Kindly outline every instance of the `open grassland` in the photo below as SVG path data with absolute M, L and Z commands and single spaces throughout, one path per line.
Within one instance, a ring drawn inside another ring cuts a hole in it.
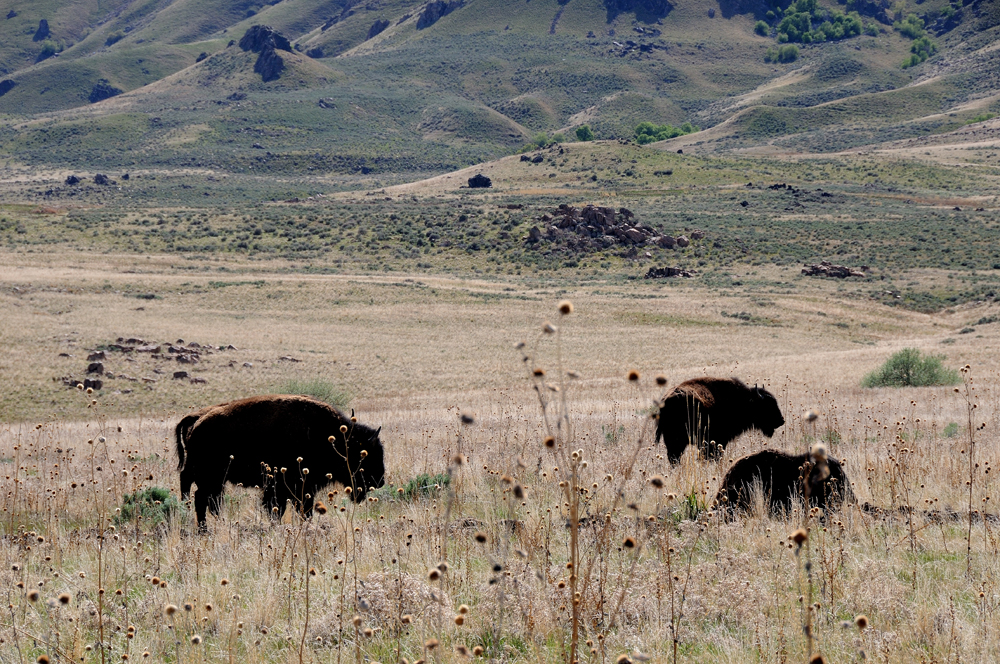
M 179 274 L 166 256 L 5 255 L 2 272 L 4 393 L 0 469 L 10 479 L 0 499 L 4 585 L 12 608 L 0 625 L 3 659 L 123 660 L 190 661 L 462 661 L 478 647 L 484 657 L 505 661 L 563 661 L 572 639 L 571 533 L 566 524 L 573 498 L 558 486 L 576 462 L 581 530 L 576 542 L 580 661 L 609 662 L 624 654 L 664 661 L 739 662 L 805 661 L 810 648 L 833 661 L 960 661 L 989 662 L 1000 656 L 993 628 L 998 618 L 997 522 L 980 518 L 993 501 L 999 403 L 995 308 L 979 304 L 927 315 L 848 296 L 828 281 L 809 281 L 791 293 L 747 284 L 721 293 L 695 285 L 410 277 L 308 275 L 274 261 L 267 272 L 244 262 Z M 125 496 L 154 485 L 177 491 L 172 425 L 189 408 L 316 378 L 343 389 L 361 422 L 383 427 L 389 485 L 360 506 L 344 501 L 342 487 L 324 498 L 329 512 L 304 522 L 291 512 L 276 526 L 260 511 L 255 490 L 232 488 L 208 535 L 198 535 L 186 508 L 162 525 L 122 510 Z M 719 462 L 700 461 L 690 452 L 673 468 L 653 444 L 649 408 L 659 393 L 652 376 L 668 374 L 671 384 L 702 373 L 739 376 L 773 390 L 789 422 L 770 441 L 751 433 L 734 443 Z M 758 513 L 729 523 L 711 507 L 715 489 L 733 459 L 766 446 L 798 452 L 819 438 L 843 461 L 859 500 L 881 508 L 876 515 L 851 506 L 824 519 L 796 510 L 780 519 Z M 972 366 L 963 387 L 862 390 L 859 378 L 903 345 L 945 355 L 947 366 Z M 87 352 L 104 348 L 105 387 L 90 395 L 51 378 L 84 373 Z M 161 354 L 114 351 L 118 336 L 163 344 Z M 166 348 L 198 341 L 201 362 L 181 365 Z M 789 278 L 773 267 L 748 270 L 744 277 L 772 284 Z M 530 367 L 543 368 L 544 415 L 527 374 Z M 447 487 L 405 491 L 422 473 Z M 799 526 L 810 530 L 801 550 L 786 539 Z M 554 302 L 571 298 L 575 313 L 560 317 Z M 544 427 L 564 407 L 567 418 L 559 429 Z M 207 383 L 170 378 L 180 368 Z M 867 630 L 840 624 L 867 615 Z M 545 318 L 558 326 L 558 336 L 541 333 Z M 799 417 L 808 408 L 821 414 L 813 425 Z M 553 451 L 541 444 L 549 432 L 559 440 Z M 528 366 L 513 343 L 527 341 Z M 635 384 L 625 379 L 628 368 L 642 374 Z

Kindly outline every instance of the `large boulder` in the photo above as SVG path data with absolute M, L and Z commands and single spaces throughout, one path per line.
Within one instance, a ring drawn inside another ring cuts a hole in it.
M 242 50 L 260 53 L 269 48 L 291 52 L 292 50 L 289 40 L 269 26 L 261 25 L 255 25 L 249 28 L 239 42 L 239 46 Z
M 487 188 L 492 187 L 491 179 L 481 174 L 478 174 L 468 180 L 468 186 L 471 188 Z
M 366 40 L 370 40 L 384 31 L 390 24 L 388 20 L 382 19 L 378 19 L 371 26 L 367 34 Z
M 91 103 L 96 103 L 121 94 L 123 90 L 111 85 L 107 79 L 100 79 L 94 86 L 88 98 Z
M 0 96 L 2 96 L 8 92 L 15 87 L 17 83 L 13 80 L 7 79 L 0 82 Z
M 254 67 L 254 72 L 260 74 L 264 82 L 268 82 L 279 79 L 284 68 L 284 60 L 279 56 L 274 48 L 267 48 L 260 53 Z
M 41 41 L 48 38 L 51 34 L 50 30 L 49 25 L 46 19 L 41 19 L 37 30 L 33 37 L 33 41 L 36 42 Z
M 416 27 L 419 30 L 429 27 L 448 14 L 455 10 L 464 6 L 464 0 L 435 0 L 426 5 L 417 20 Z
M 293 52 L 288 39 L 270 27 L 262 25 L 255 25 L 248 29 L 239 42 L 239 46 L 242 50 L 258 53 L 259 55 L 254 67 L 254 72 L 261 75 L 263 81 L 267 82 L 277 80 L 284 69 L 284 61 L 276 51 L 282 51 Z

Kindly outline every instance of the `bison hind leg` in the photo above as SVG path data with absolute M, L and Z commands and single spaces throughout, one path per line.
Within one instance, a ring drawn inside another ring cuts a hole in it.
M 200 532 L 207 532 L 206 513 L 209 508 L 214 515 L 219 516 L 221 506 L 222 488 L 220 487 L 210 490 L 200 486 L 195 492 L 195 501 L 196 518 Z

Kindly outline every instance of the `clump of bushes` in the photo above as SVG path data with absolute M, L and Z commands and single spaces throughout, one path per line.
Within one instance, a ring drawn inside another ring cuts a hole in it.
M 575 132 L 578 141 L 584 142 L 591 141 L 595 140 L 595 135 L 590 126 L 585 124 L 577 128 Z
M 809 43 L 839 40 L 857 36 L 863 33 L 863 25 L 860 15 L 853 11 L 846 13 L 819 7 L 816 0 L 797 0 L 778 13 L 768 12 L 768 18 L 774 20 L 781 18 L 777 26 L 778 41 L 782 43 L 793 42 Z M 766 35 L 770 28 L 760 20 L 754 27 L 757 34 Z
M 425 497 L 432 497 L 450 485 L 451 477 L 447 474 L 431 475 L 423 472 L 398 488 L 383 487 L 373 492 L 373 495 L 379 495 L 400 500 L 412 501 Z
M 903 19 L 893 23 L 893 27 L 904 36 L 913 39 L 910 56 L 901 67 L 906 68 L 920 64 L 936 53 L 938 46 L 926 35 L 924 21 L 914 14 L 909 14 Z
M 283 382 L 275 392 L 279 394 L 300 395 L 309 396 L 339 408 L 345 408 L 351 403 L 352 394 L 329 381 L 317 378 L 310 380 L 293 379 Z
M 793 44 L 785 44 L 777 48 L 770 48 L 765 52 L 764 62 L 787 63 L 794 62 L 799 56 L 799 48 Z
M 700 128 L 687 121 L 678 127 L 675 127 L 669 124 L 659 125 L 647 121 L 641 123 L 636 127 L 635 132 L 636 141 L 641 145 L 664 140 L 700 131 Z
M 177 514 L 181 507 L 177 499 L 168 488 L 156 487 L 150 487 L 142 491 L 125 495 L 121 506 L 113 521 L 117 524 L 129 523 L 140 517 L 146 524 L 155 526 L 167 522 Z
M 862 387 L 870 388 L 881 387 L 930 386 L 953 385 L 962 382 L 958 371 L 943 366 L 944 356 L 924 356 L 917 348 L 906 348 L 894 354 L 878 369 L 864 376 L 861 382 Z

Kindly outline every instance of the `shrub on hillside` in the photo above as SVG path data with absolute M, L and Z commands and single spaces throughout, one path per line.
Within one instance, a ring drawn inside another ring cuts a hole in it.
M 799 48 L 793 44 L 784 44 L 776 49 L 770 47 L 765 54 L 764 58 L 765 62 L 776 62 L 785 63 L 794 62 L 799 56 Z
M 942 363 L 944 356 L 923 356 L 917 348 L 906 348 L 894 354 L 880 367 L 863 378 L 861 384 L 865 388 L 884 387 L 951 385 L 961 382 L 961 378 L 956 370 L 945 368 Z
M 911 48 L 911 56 L 902 64 L 903 68 L 911 67 L 920 64 L 936 53 L 938 46 L 926 36 L 921 36 L 913 41 Z
M 595 135 L 591 128 L 587 125 L 583 125 L 577 128 L 575 133 L 578 141 L 584 142 L 591 141 L 595 140 Z
M 283 383 L 277 390 L 278 394 L 302 395 L 309 396 L 339 408 L 344 408 L 350 404 L 352 397 L 349 392 L 328 381 L 318 378 L 310 380 L 291 379 Z
M 689 122 L 684 123 L 677 128 L 669 124 L 659 125 L 647 121 L 641 123 L 636 127 L 635 132 L 636 141 L 641 145 L 685 135 L 699 131 L 700 129 Z
M 770 30 L 768 25 L 764 20 L 760 20 L 756 22 L 754 30 L 757 35 L 763 36 L 767 36 Z

